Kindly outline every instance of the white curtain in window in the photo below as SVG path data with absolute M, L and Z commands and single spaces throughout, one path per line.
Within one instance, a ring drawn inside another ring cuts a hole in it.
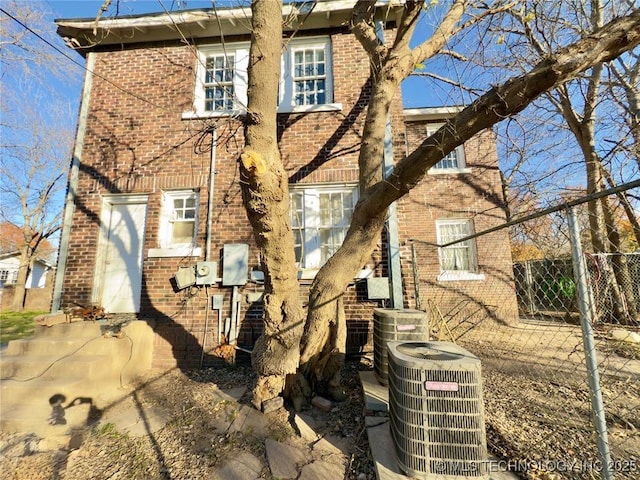
M 441 266 L 444 271 L 472 271 L 472 265 L 470 255 L 470 246 L 468 241 L 455 244 L 441 249 Z M 446 223 L 438 225 L 439 231 L 439 244 L 445 244 L 470 235 L 469 223 L 463 222 L 457 223 Z

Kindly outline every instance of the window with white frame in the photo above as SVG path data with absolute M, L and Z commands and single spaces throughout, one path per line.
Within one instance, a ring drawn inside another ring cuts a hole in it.
M 336 252 L 343 242 L 350 223 L 357 197 L 356 186 L 316 186 L 302 187 L 296 186 L 291 188 L 290 194 L 291 202 L 291 223 L 294 234 L 296 260 L 302 269 L 318 269 Z
M 468 240 L 441 247 L 438 250 L 441 273 L 437 279 L 442 280 L 475 279 L 484 279 L 483 275 L 478 272 L 478 268 L 476 248 L 476 244 L 474 239 Z M 473 234 L 474 230 L 472 221 L 468 219 L 447 219 L 447 220 L 436 220 L 437 238 L 438 245 L 445 245 Z
M 282 55 L 281 67 L 282 71 L 279 89 L 279 111 L 284 112 L 328 109 L 333 110 L 339 109 L 341 105 L 333 104 L 333 91 L 330 37 L 317 37 L 295 38 L 287 43 Z M 193 115 L 202 116 L 230 115 L 246 111 L 247 99 L 247 73 L 249 58 L 249 43 L 228 43 L 223 45 L 200 47 L 197 67 L 195 99 Z M 186 113 L 187 118 L 192 114 Z
M 232 43 L 230 44 L 200 47 L 199 51 L 196 80 L 195 103 L 195 111 L 200 115 L 207 115 L 211 114 L 226 115 L 246 110 L 247 98 L 247 73 L 249 58 L 249 43 Z
M 6 270 L 0 270 L 0 282 L 1 282 L 5 284 L 14 284 L 17 282 L 18 270 L 8 270 L 4 269 Z
M 435 165 L 429 170 L 429 174 L 442 173 L 459 173 L 467 171 L 465 160 L 464 147 L 460 145 L 446 155 Z M 434 134 L 443 124 L 427 124 L 427 135 L 430 136 Z
M 219 55 L 213 55 L 206 58 L 206 70 L 204 83 L 203 85 L 205 97 L 205 106 L 204 110 L 208 112 L 219 111 L 228 111 L 234 109 L 235 88 L 233 83 L 235 66 L 235 55 L 230 55 L 223 54 Z
M 196 192 L 191 190 L 187 191 L 179 191 L 163 192 L 162 216 L 160 238 L 160 246 L 163 248 L 187 248 L 195 246 L 197 227 L 198 197 Z
M 309 105 L 322 104 L 326 103 L 327 83 L 326 58 L 326 44 L 306 47 L 298 47 L 292 48 L 291 59 L 293 63 L 292 78 L 294 95 L 293 100 L 294 105 Z

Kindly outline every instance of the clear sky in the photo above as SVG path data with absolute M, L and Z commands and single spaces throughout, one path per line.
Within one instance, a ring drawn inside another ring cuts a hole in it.
M 168 10 L 180 8 L 181 9 L 212 8 L 212 0 L 121 0 L 119 3 L 119 15 L 128 15 L 163 11 L 163 6 Z M 49 6 L 53 12 L 56 18 L 95 17 L 105 0 L 44 0 Z M 112 4 L 106 14 L 110 16 L 114 15 L 118 6 L 118 0 L 112 0 Z

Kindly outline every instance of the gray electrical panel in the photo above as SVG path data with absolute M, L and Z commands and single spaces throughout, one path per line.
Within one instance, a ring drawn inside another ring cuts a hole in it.
M 222 286 L 246 285 L 248 276 L 248 256 L 249 248 L 247 244 L 226 244 L 223 248 L 223 265 Z
M 385 300 L 390 298 L 389 277 L 375 277 L 366 279 L 367 285 L 367 295 L 369 300 Z

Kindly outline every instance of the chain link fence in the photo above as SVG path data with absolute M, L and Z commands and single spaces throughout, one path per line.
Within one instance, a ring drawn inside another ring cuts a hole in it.
M 497 228 L 460 240 L 478 253 L 478 273 L 487 273 L 484 281 L 451 282 L 445 287 L 428 275 L 422 265 L 413 264 L 417 305 L 430 312 L 432 339 L 455 341 L 482 359 L 488 448 L 498 458 L 491 469 L 516 472 L 522 478 L 548 479 L 565 478 L 640 478 L 640 255 L 632 230 L 626 229 L 629 219 L 620 207 L 619 196 L 602 194 L 585 198 L 508 223 L 514 260 L 512 278 L 503 272 L 490 272 L 491 264 L 482 264 L 483 245 L 492 244 Z M 414 258 L 437 257 L 445 246 L 416 242 L 411 245 Z M 487 291 L 492 288 L 487 282 L 500 282 L 499 294 L 487 301 Z M 517 304 L 517 313 L 513 319 L 501 313 L 511 303 Z M 603 207 L 611 209 L 603 215 L 613 222 L 604 223 L 599 209 Z

